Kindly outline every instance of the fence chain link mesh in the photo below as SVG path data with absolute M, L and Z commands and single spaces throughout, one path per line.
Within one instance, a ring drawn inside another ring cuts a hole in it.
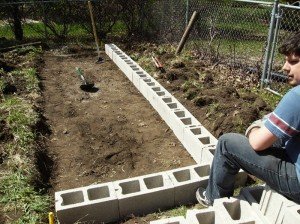
M 290 87 L 287 83 L 287 77 L 283 74 L 282 67 L 284 63 L 284 57 L 278 53 L 278 49 L 284 40 L 289 36 L 296 32 L 300 31 L 300 7 L 293 7 L 286 5 L 281 4 L 279 7 L 278 14 L 276 17 L 277 26 L 275 28 L 275 37 L 273 47 L 273 53 L 265 82 L 267 88 L 276 93 L 282 95 L 284 95 Z

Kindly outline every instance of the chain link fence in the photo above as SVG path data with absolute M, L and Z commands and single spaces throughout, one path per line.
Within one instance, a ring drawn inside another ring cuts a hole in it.
M 265 76 L 263 76 L 262 81 L 263 81 L 262 85 L 269 90 L 278 95 L 284 95 L 290 87 L 287 83 L 287 77 L 283 74 L 282 67 L 284 63 L 284 57 L 278 53 L 278 49 L 283 41 L 285 39 L 289 36 L 296 32 L 300 31 L 300 7 L 298 6 L 278 4 L 276 12 L 274 16 L 274 36 L 270 43 L 272 43 L 269 49 L 271 53 L 269 59 L 269 63 L 267 67 Z

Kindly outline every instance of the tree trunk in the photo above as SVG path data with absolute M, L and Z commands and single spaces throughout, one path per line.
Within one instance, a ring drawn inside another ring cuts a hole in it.
M 14 5 L 13 6 L 13 11 L 12 9 L 13 15 L 13 30 L 15 37 L 16 40 L 21 41 L 23 40 L 23 32 L 21 20 L 21 15 L 19 7 L 20 6 L 16 4 Z

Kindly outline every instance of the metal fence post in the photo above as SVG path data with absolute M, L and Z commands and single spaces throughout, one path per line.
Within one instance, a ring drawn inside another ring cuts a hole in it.
M 264 86 L 266 77 L 269 76 L 269 66 L 271 53 L 272 47 L 272 42 L 274 41 L 274 37 L 275 25 L 276 17 L 278 10 L 279 0 L 275 0 L 272 12 L 271 18 L 269 31 L 268 38 L 267 47 L 265 53 L 265 57 L 263 69 L 261 80 L 261 88 L 265 87 Z
M 279 28 L 281 20 L 280 5 L 278 5 L 278 10 L 276 16 L 275 14 L 276 19 L 276 23 L 275 27 L 273 40 L 272 45 L 271 53 L 268 67 L 267 80 L 269 80 L 271 75 L 273 65 L 274 61 L 274 57 L 276 49 L 277 44 L 278 42 Z

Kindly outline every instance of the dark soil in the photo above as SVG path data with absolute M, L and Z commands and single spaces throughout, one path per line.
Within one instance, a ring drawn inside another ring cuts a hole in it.
M 83 55 L 74 57 L 62 56 L 55 56 L 53 52 L 49 52 L 44 55 L 45 66 L 40 75 L 42 80 L 44 113 L 52 133 L 47 144 L 48 151 L 54 161 L 51 182 L 54 191 L 64 190 L 88 185 L 96 183 L 106 182 L 153 173 L 190 165 L 195 163 L 158 114 L 107 56 L 101 55 L 106 61 L 101 64 L 96 64 L 96 56 L 90 52 L 89 56 Z M 86 76 L 95 83 L 96 91 L 86 92 L 80 88 L 81 83 L 75 72 L 75 67 L 80 67 Z
M 260 74 L 254 73 L 250 73 L 239 67 L 233 68 L 227 65 L 213 62 L 209 60 L 199 59 L 196 54 L 188 59 L 183 60 L 165 51 L 158 51 L 158 47 L 154 45 L 147 45 L 147 48 L 137 47 L 137 50 L 132 50 L 136 58 L 142 57 L 144 58 L 151 57 L 155 53 L 159 54 L 159 58 L 164 65 L 165 73 L 161 73 L 159 70 L 151 73 L 158 81 L 184 105 L 214 136 L 218 138 L 224 133 L 233 132 L 243 133 L 250 124 L 254 121 L 261 118 L 261 115 L 269 113 L 272 109 L 266 103 L 262 98 L 252 92 L 258 85 Z M 141 64 L 141 66 L 151 67 L 151 65 Z

